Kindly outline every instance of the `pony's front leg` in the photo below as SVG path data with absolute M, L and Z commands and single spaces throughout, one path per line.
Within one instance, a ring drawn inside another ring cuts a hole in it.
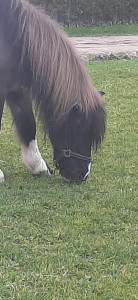
M 16 127 L 17 135 L 19 139 L 21 144 L 21 148 L 22 158 L 25 165 L 28 171 L 35 175 L 43 174 L 44 175 L 50 175 L 50 172 L 48 167 L 46 163 L 43 159 L 38 148 L 36 136 L 36 127 L 34 115 L 32 109 L 31 101 L 30 100 L 27 93 L 22 89 L 18 91 L 14 91 L 10 92 L 7 98 L 7 102 L 9 107 L 10 107 L 14 122 Z
M 25 165 L 28 171 L 35 175 L 50 175 L 50 170 L 47 165 L 45 161 L 43 159 L 40 153 L 37 143 L 37 139 L 35 138 L 31 140 L 28 145 L 21 143 L 21 148 L 22 158 Z
M 1 123 L 3 111 L 4 103 L 4 101 L 1 97 L 0 102 L 0 132 L 1 130 Z M 4 182 L 4 175 L 1 169 L 0 170 L 0 184 Z

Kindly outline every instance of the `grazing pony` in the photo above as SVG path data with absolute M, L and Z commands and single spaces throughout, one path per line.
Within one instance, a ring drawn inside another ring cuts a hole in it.
M 32 107 L 32 98 L 35 102 L 44 126 L 44 133 L 48 132 L 53 149 L 53 157 L 55 165 L 63 178 L 76 182 L 86 180 L 90 171 L 91 161 L 91 147 L 97 148 L 103 140 L 105 131 L 105 113 L 104 106 L 101 94 L 96 90 L 92 84 L 85 67 L 80 58 L 76 53 L 68 38 L 57 23 L 48 16 L 39 8 L 37 8 L 24 0 L 0 0 L 0 124 L 5 99 L 11 111 L 21 147 L 22 159 L 27 169 L 33 174 L 40 174 L 51 175 L 50 169 L 40 154 L 37 143 L 36 134 L 36 125 Z M 4 182 L 4 174 L 0 169 L 0 182 Z

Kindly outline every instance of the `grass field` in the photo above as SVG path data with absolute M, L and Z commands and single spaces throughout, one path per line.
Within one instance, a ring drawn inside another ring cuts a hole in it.
M 138 24 L 136 25 L 122 25 L 104 26 L 96 26 L 88 27 L 84 26 L 78 27 L 65 27 L 64 30 L 69 34 L 67 35 L 74 36 L 82 36 L 99 35 L 105 35 L 120 34 L 118 35 L 127 34 L 138 34 Z
M 49 178 L 33 177 L 27 172 L 22 164 L 19 147 L 14 137 L 9 112 L 5 109 L 0 140 L 1 144 L 0 151 L 0 165 L 5 174 L 6 183 L 0 186 L 0 300 L 7 300 L 119 300 L 138 300 L 138 192 L 137 187 L 138 171 L 136 167 L 137 153 L 137 138 L 138 120 L 137 115 L 138 81 L 138 61 L 95 62 L 87 66 L 97 88 L 106 92 L 107 129 L 106 136 L 102 149 L 93 154 L 93 167 L 88 181 L 80 185 L 65 183 L 58 174 Z M 41 153 L 51 166 L 52 160 L 52 154 L 49 143 L 44 144 L 40 127 L 39 142 Z

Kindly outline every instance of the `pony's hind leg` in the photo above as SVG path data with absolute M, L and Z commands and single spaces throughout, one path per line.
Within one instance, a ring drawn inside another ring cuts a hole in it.
M 1 169 L 0 170 L 0 184 L 4 182 L 5 180 L 4 179 L 4 175 Z
M 0 99 L 0 132 L 1 130 L 1 123 L 3 111 L 4 103 L 4 101 L 1 97 Z M 0 184 L 4 182 L 4 175 L 1 169 L 0 170 Z
M 36 127 L 35 120 L 32 108 L 31 102 L 29 98 L 29 94 L 25 91 L 23 89 L 19 89 L 21 90 L 12 91 L 8 94 L 7 101 L 7 103 L 10 108 L 13 118 L 14 123 L 16 127 L 17 135 L 19 139 L 21 144 L 21 148 L 22 158 L 25 165 L 28 171 L 35 175 L 43 174 L 46 175 L 50 175 L 50 172 L 48 167 L 41 155 L 38 148 L 36 136 Z
M 4 102 L 5 102 L 3 98 L 0 98 L 0 132 L 1 130 L 1 124 L 3 111 L 4 106 Z

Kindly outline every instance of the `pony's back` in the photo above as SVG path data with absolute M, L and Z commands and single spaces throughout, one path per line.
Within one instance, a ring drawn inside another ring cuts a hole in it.
M 98 105 L 102 105 L 101 97 L 95 89 L 90 81 L 89 77 L 80 57 L 77 54 L 69 40 L 56 21 L 53 20 L 40 9 L 23 0 L 0 0 L 0 2 L 5 9 L 10 12 L 10 18 L 7 27 L 12 35 L 13 43 L 17 42 L 18 39 L 22 43 L 20 59 L 20 65 L 23 64 L 26 57 L 27 52 L 31 66 L 33 82 L 33 86 L 39 86 L 39 92 L 41 86 L 41 96 L 43 93 L 47 101 L 47 109 L 49 105 L 54 107 L 55 118 L 60 119 L 60 120 L 69 113 L 73 106 L 78 105 L 81 111 L 87 115 L 91 109 L 95 109 Z

